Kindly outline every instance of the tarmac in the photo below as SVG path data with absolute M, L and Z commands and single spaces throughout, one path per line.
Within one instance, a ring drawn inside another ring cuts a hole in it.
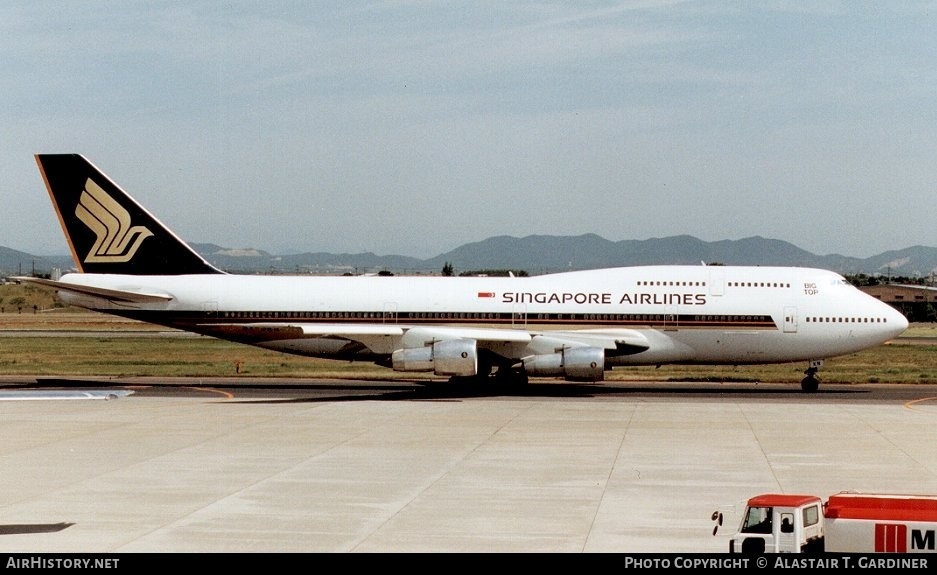
M 821 386 L 821 394 L 803 394 L 795 387 L 644 384 L 551 387 L 542 383 L 519 395 L 490 392 L 423 391 L 409 384 L 311 381 L 241 387 L 202 380 L 159 381 L 81 382 L 70 387 L 99 400 L 31 400 L 27 388 L 19 401 L 0 401 L 0 550 L 7 553 L 283 553 L 523 552 L 528 553 L 725 553 L 747 498 L 767 491 L 825 496 L 841 491 L 937 493 L 937 387 L 912 385 L 882 396 L 864 387 Z M 713 535 L 715 510 L 724 513 L 724 523 Z

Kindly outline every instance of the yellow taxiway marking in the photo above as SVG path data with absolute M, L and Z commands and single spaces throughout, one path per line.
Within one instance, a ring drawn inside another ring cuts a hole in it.
M 909 401 L 904 404 L 904 407 L 912 410 L 916 408 L 915 404 L 921 403 L 929 401 L 937 401 L 937 397 L 926 397 L 918 399 Z
M 199 387 L 189 387 L 189 389 L 200 391 L 205 391 L 219 394 L 228 399 L 232 399 L 235 397 L 234 394 L 220 390 L 211 388 Z

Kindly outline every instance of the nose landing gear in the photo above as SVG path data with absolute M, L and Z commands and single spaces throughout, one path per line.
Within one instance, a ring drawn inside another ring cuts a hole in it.
M 804 392 L 809 393 L 813 393 L 817 391 L 820 383 L 816 375 L 819 369 L 823 364 L 823 360 L 812 360 L 808 368 L 804 373 L 806 376 L 801 382 L 801 387 Z

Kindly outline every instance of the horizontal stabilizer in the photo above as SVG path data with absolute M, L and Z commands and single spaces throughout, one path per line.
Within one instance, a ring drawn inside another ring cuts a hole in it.
M 152 303 L 167 302 L 173 299 L 172 295 L 110 289 L 88 286 L 32 277 L 14 277 L 13 280 L 47 286 L 59 291 L 69 292 L 120 303 Z

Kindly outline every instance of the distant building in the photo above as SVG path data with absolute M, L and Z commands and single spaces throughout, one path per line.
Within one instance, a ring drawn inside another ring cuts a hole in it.
M 933 287 L 918 285 L 896 284 L 882 284 L 873 286 L 865 286 L 858 288 L 870 295 L 902 311 L 910 321 L 925 322 L 937 321 L 937 287 Z

